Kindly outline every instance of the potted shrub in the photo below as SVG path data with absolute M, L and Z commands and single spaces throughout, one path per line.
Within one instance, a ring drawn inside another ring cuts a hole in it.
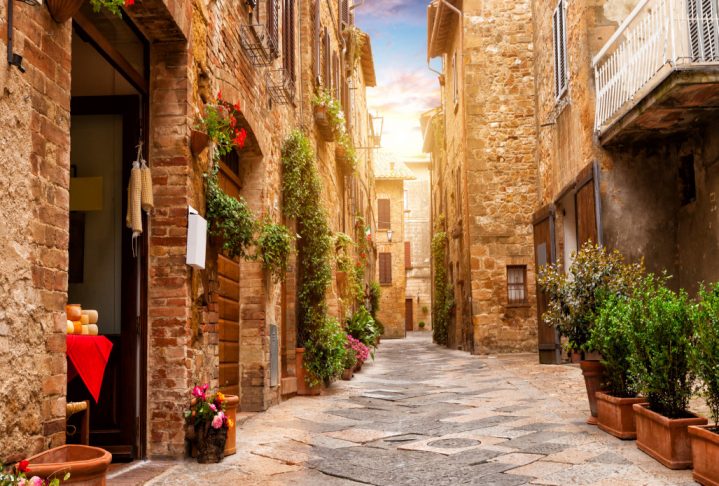
M 420 321 L 418 324 L 418 328 L 419 326 L 420 330 L 424 330 L 426 325 L 427 324 L 423 321 Z
M 349 348 L 348 353 L 355 356 L 355 364 L 354 371 L 360 371 L 364 362 L 369 358 L 370 354 L 370 349 L 360 341 L 350 335 L 347 335 Z
M 228 429 L 234 427 L 234 423 L 226 414 L 226 397 L 220 392 L 213 394 L 208 393 L 209 384 L 201 386 L 195 386 L 192 391 L 192 397 L 189 409 L 185 411 L 185 418 L 188 425 L 188 435 L 197 452 L 197 462 L 202 463 L 219 463 L 223 458 L 227 437 Z
M 380 335 L 380 330 L 375 320 L 365 306 L 360 306 L 358 309 L 347 322 L 347 332 L 356 339 L 369 348 L 376 348 L 377 343 Z
M 619 251 L 609 252 L 604 247 L 588 242 L 576 254 L 566 274 L 559 264 L 546 265 L 540 269 L 538 282 L 549 297 L 548 307 L 543 317 L 546 323 L 557 328 L 560 335 L 566 338 L 565 349 L 580 356 L 580 365 L 585 381 L 591 414 L 586 423 L 596 424 L 597 411 L 596 394 L 600 387 L 603 379 L 603 368 L 600 358 L 588 344 L 599 306 L 598 293 L 606 295 L 629 295 L 633 285 L 643 272 L 643 264 L 626 264 Z
M 357 364 L 358 359 L 357 358 L 358 354 L 353 347 L 353 341 L 357 341 L 351 336 L 346 334 L 346 342 L 345 346 L 347 351 L 345 355 L 344 364 L 344 370 L 342 374 L 342 380 L 349 380 L 352 378 L 354 370 Z
M 303 365 L 306 372 L 305 379 L 310 388 L 315 387 L 312 391 L 316 394 L 317 387 L 323 383 L 328 386 L 334 378 L 341 376 L 344 369 L 346 352 L 346 334 L 336 319 L 326 316 L 322 324 L 312 331 L 305 345 Z
M 605 298 L 600 307 L 597 319 L 591 331 L 588 346 L 601 354 L 604 368 L 602 391 L 596 392 L 597 410 L 597 425 L 602 430 L 621 439 L 636 439 L 636 427 L 632 405 L 647 401 L 642 397 L 637 396 L 635 385 L 629 373 L 630 349 L 629 341 L 633 324 L 632 320 L 631 305 L 628 297 L 612 295 Z
M 633 405 L 636 421 L 637 447 L 670 469 L 686 469 L 692 466 L 691 445 L 687 428 L 691 425 L 705 425 L 708 421 L 689 412 L 688 407 L 693 391 L 694 373 L 691 361 L 694 344 L 693 306 L 684 292 L 676 293 L 665 287 L 665 279 L 649 276 L 644 280 L 631 301 L 634 326 L 631 335 L 630 369 L 639 391 L 647 397 L 647 403 Z
M 703 394 L 710 411 L 713 425 L 709 426 L 692 425 L 688 428 L 691 444 L 694 471 L 693 478 L 698 482 L 704 485 L 719 485 L 719 284 L 715 284 L 708 292 L 701 288 L 700 294 L 701 300 L 696 314 L 695 323 L 696 341 L 694 359 L 696 372 L 703 384 Z

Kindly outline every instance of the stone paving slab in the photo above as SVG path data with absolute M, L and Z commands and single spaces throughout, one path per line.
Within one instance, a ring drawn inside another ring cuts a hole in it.
M 539 365 L 535 354 L 478 357 L 432 345 L 429 333 L 416 333 L 403 340 L 383 341 L 375 362 L 368 362 L 351 382 L 337 382 L 319 397 L 295 397 L 265 412 L 251 416 L 238 430 L 238 452 L 217 465 L 199 465 L 189 460 L 175 464 L 145 484 L 161 485 L 230 484 L 274 486 L 287 485 L 329 486 L 373 485 L 378 486 L 533 485 L 654 486 L 694 484 L 689 471 L 670 471 L 640 451 L 633 442 L 618 440 L 584 423 L 589 413 L 581 373 L 577 366 Z

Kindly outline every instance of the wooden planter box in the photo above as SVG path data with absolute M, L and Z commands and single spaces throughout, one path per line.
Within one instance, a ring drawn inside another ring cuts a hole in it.
M 321 137 L 325 142 L 333 142 L 335 139 L 335 135 L 330 123 L 329 118 L 326 107 L 322 106 L 314 106 L 314 119 Z
M 694 425 L 707 425 L 707 419 L 693 415 L 688 418 L 670 419 L 648 409 L 648 404 L 634 404 L 637 434 L 637 447 L 670 469 L 687 469 L 692 467 L 692 450 L 688 427 Z
M 693 472 L 693 479 L 704 486 L 719 486 L 719 434 L 711 430 L 712 426 L 689 426 L 688 430 L 691 440 L 691 445 L 694 471 Z
M 646 399 L 642 397 L 628 398 L 620 398 L 612 396 L 602 392 L 596 392 L 597 412 L 597 424 L 600 429 L 618 438 L 625 440 L 631 440 L 636 439 L 636 424 L 634 411 L 632 405 L 639 403 L 645 403 Z

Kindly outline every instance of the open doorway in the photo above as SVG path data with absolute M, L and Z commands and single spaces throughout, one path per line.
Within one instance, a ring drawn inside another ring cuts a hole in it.
M 146 315 L 148 222 L 143 216 L 143 235 L 133 243 L 131 230 L 126 227 L 127 189 L 131 168 L 139 146 L 144 151 L 147 128 L 147 62 L 148 44 L 128 19 L 91 11 L 88 3 L 73 21 L 72 58 L 70 223 L 68 301 L 99 312 L 98 329 L 113 345 L 106 368 L 98 401 L 92 398 L 81 380 L 75 379 L 68 382 L 68 401 L 90 400 L 90 443 L 112 452 L 114 461 L 127 461 L 144 457 L 146 402 Z M 78 442 L 70 420 L 68 442 Z

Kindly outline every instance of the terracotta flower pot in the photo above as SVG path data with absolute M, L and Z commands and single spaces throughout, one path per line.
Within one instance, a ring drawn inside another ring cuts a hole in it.
M 361 371 L 363 363 L 363 361 L 358 359 L 357 363 L 355 367 L 354 371 L 357 372 Z
M 646 399 L 642 397 L 628 398 L 620 398 L 601 392 L 596 392 L 597 414 L 597 424 L 600 429 L 618 438 L 625 440 L 631 440 L 636 439 L 636 425 L 634 413 L 632 406 L 637 403 L 645 403 Z
M 315 396 L 320 395 L 322 387 L 321 383 L 311 386 L 308 384 L 306 379 L 308 374 L 304 366 L 303 360 L 305 349 L 303 348 L 296 348 L 296 366 L 297 388 L 297 394 L 304 396 Z
M 198 156 L 209 144 L 210 139 L 207 133 L 197 130 L 191 130 L 190 145 L 191 151 L 194 156 Z
M 54 20 L 58 23 L 63 23 L 71 18 L 81 7 L 85 0 L 46 0 L 48 10 Z
M 38 476 L 43 479 L 51 479 L 55 478 L 62 479 L 68 471 L 71 475 L 68 481 L 63 481 L 62 484 L 80 484 L 84 486 L 106 486 L 106 473 L 113 456 L 107 451 L 100 448 L 81 445 L 66 445 L 51 449 L 28 458 L 31 475 Z
M 342 374 L 342 380 L 349 381 L 353 376 L 353 368 L 348 368 L 344 370 Z
M 670 419 L 649 409 L 647 403 L 642 404 L 634 404 L 637 434 L 637 447 L 670 469 L 686 469 L 692 467 L 692 451 L 688 428 L 692 425 L 707 425 L 707 419 L 691 414 L 690 418 Z
M 693 479 L 699 483 L 706 486 L 719 486 L 719 434 L 713 430 L 713 426 L 689 426 L 688 430 L 691 440 L 691 444 L 693 464 Z
M 228 428 L 227 434 L 227 438 L 224 451 L 225 456 L 231 455 L 236 453 L 236 430 L 237 424 L 236 422 L 237 410 L 239 403 L 239 397 L 234 395 L 226 395 L 225 410 L 226 408 L 226 416 L 233 422 L 233 426 Z
M 596 392 L 600 390 L 603 379 L 604 371 L 604 366 L 598 361 L 582 360 L 580 365 L 585 382 L 591 415 L 587 421 L 588 424 L 594 425 L 598 422 L 596 419 L 597 415 Z
M 201 464 L 214 463 L 220 463 L 224 457 L 224 451 L 227 439 L 228 428 L 224 427 L 218 429 L 212 428 L 210 421 L 200 426 L 196 432 L 197 460 Z

